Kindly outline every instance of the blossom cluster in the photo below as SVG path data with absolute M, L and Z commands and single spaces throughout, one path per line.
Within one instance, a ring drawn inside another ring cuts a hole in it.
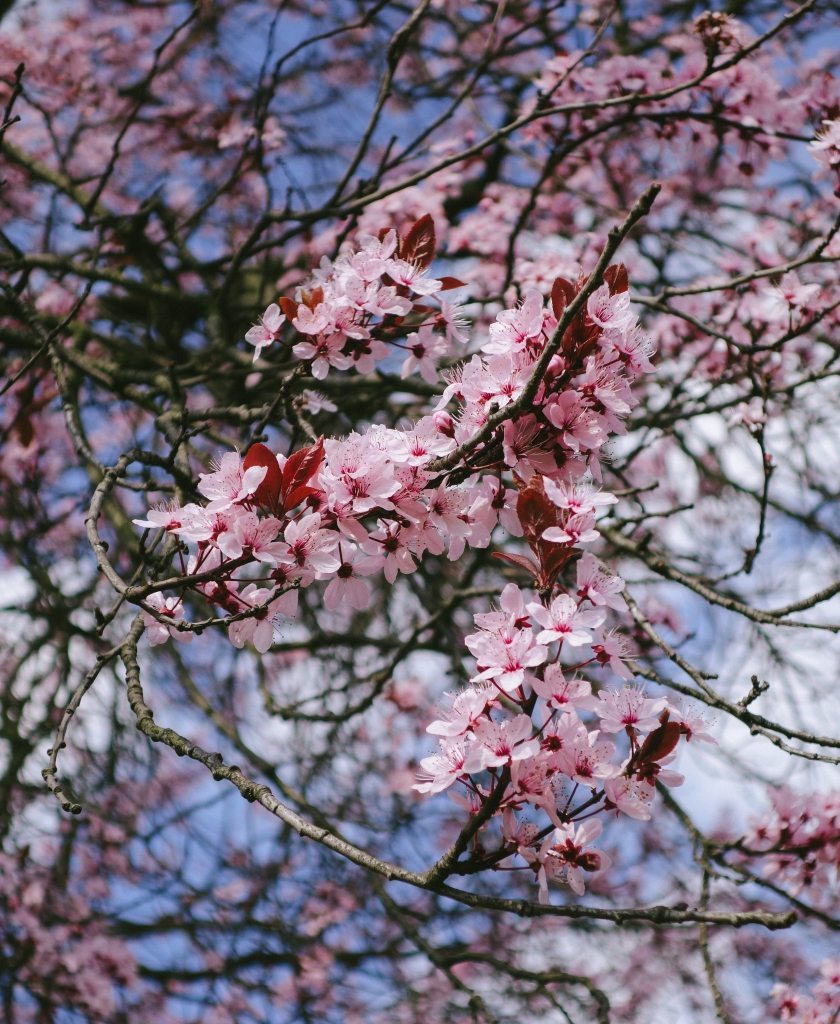
M 380 571 L 391 584 L 399 573 L 412 573 L 425 552 L 457 559 L 466 547 L 487 547 L 498 522 L 514 537 L 523 533 L 523 506 L 543 486 L 553 509 L 546 536 L 536 538 L 537 576 L 558 572 L 577 546 L 596 539 L 595 509 L 611 499 L 581 482 L 588 469 L 598 475 L 598 453 L 633 405 L 628 382 L 648 367 L 648 345 L 629 309 L 626 271 L 615 265 L 566 329 L 527 409 L 508 418 L 459 468 L 467 481 L 449 484 L 450 468 L 435 474 L 435 460 L 445 459 L 487 422 L 488 415 L 516 400 L 557 327 L 558 318 L 583 284 L 557 279 L 548 309 L 538 292 L 529 292 L 518 307 L 500 312 L 481 351 L 452 374 L 435 410 L 405 428 L 372 427 L 341 439 L 324 439 L 285 458 L 256 443 L 244 456 L 228 451 L 210 474 L 201 474 L 197 489 L 207 502 L 152 509 L 137 525 L 162 529 L 197 547 L 184 565 L 185 581 L 212 603 L 232 617 L 228 635 L 238 647 L 250 640 L 263 652 L 271 645 L 273 618 L 294 613 L 298 590 L 325 580 L 324 607 L 364 608 L 371 594 L 364 578 Z M 388 231 L 377 241 L 365 236 L 359 249 L 336 262 L 364 273 L 398 273 L 393 252 L 425 252 L 435 233 L 420 220 L 403 239 Z M 151 643 L 164 642 L 170 634 L 185 638 L 182 596 L 165 598 L 155 590 L 143 602 Z M 306 326 L 326 315 L 321 300 L 292 316 Z M 321 267 L 325 281 L 341 277 Z M 410 286 L 403 282 L 393 290 L 397 297 Z M 458 406 L 451 414 L 445 407 L 454 400 Z
M 494 554 L 531 578 L 532 594 L 511 583 L 501 593 L 499 610 L 476 615 L 477 630 L 465 643 L 479 664 L 472 686 L 455 696 L 446 715 L 428 728 L 440 741 L 440 752 L 422 761 L 418 791 L 435 794 L 460 781 L 477 809 L 491 797 L 502 824 L 503 855 L 519 854 L 534 868 L 545 900 L 549 877 L 583 893 L 583 873 L 602 869 L 607 858 L 589 847 L 601 828 L 591 815 L 606 809 L 647 820 L 656 781 L 677 785 L 682 779 L 668 767 L 680 736 L 703 735 L 679 710 L 632 687 L 594 692 L 585 672 L 603 669 L 628 682 L 627 644 L 606 619 L 624 608 L 622 581 L 585 548 L 598 539 L 597 516 L 618 499 L 598 487 L 603 447 L 633 407 L 632 379 L 650 369 L 650 345 L 630 309 L 626 270 L 616 264 L 580 299 L 586 280 L 555 279 L 548 304 L 538 290 L 527 290 L 519 304 L 499 312 L 479 352 L 451 371 L 436 407 L 413 424 L 398 428 L 375 425 L 340 439 L 322 439 L 285 457 L 255 443 L 244 457 L 230 451 L 196 485 L 205 502 L 154 509 L 138 525 L 163 529 L 196 548 L 184 565 L 184 587 L 191 587 L 227 615 L 230 642 L 268 651 L 276 617 L 295 615 L 299 590 L 324 582 L 323 607 L 365 609 L 372 594 L 366 578 L 381 574 L 389 584 L 414 571 L 426 553 L 457 559 L 465 549 L 489 547 L 497 526 L 522 542 Z M 369 371 L 410 315 L 419 314 L 413 296 L 427 296 L 444 285 L 422 275 L 432 255 L 434 228 L 421 220 L 402 238 L 392 230 L 361 238 L 359 247 L 321 265 L 316 286 L 271 306 L 247 338 L 260 352 L 277 340 L 286 321 L 299 333 L 292 350 L 320 377 L 332 369 Z M 154 589 L 142 604 L 151 644 L 190 637 L 182 596 L 166 598 Z M 549 824 L 541 828 L 518 815 L 526 808 L 546 813 Z M 402 370 L 437 371 L 414 353 Z M 628 740 L 622 749 L 608 736 L 620 733 Z
M 759 857 L 764 875 L 785 886 L 792 895 L 804 895 L 817 906 L 830 906 L 836 901 L 840 887 L 840 792 L 799 794 L 786 787 L 774 791 L 770 810 L 751 824 L 742 844 L 752 857 Z
M 620 678 L 633 678 L 622 658 L 626 648 L 620 636 L 602 631 L 608 607 L 623 607 L 618 577 L 604 572 L 588 552 L 577 561 L 576 585 L 546 601 L 528 601 L 520 588 L 510 583 L 502 592 L 499 610 L 475 615 L 478 631 L 465 639 L 478 664 L 471 686 L 454 695 L 442 718 L 431 723 L 426 731 L 439 737 L 440 751 L 421 761 L 421 781 L 414 787 L 424 793 L 440 793 L 456 782 L 463 782 L 477 811 L 490 798 L 502 819 L 500 848 L 490 855 L 494 863 L 517 854 L 535 869 L 542 903 L 548 901 L 548 880 L 562 881 L 578 894 L 584 893 L 584 872 L 596 876 L 610 864 L 607 855 L 591 846 L 603 827 L 592 815 L 610 810 L 640 820 L 649 820 L 656 783 L 678 786 L 684 779 L 670 767 L 680 738 L 713 741 L 695 715 L 683 713 L 663 697 L 649 698 L 640 687 L 600 688 L 596 694 L 584 673 L 600 664 L 609 666 Z
M 38 998 L 46 998 L 50 993 L 58 995 L 64 1008 L 88 1019 L 113 1020 L 118 1013 L 120 997 L 132 988 L 137 979 L 136 961 L 128 945 L 114 934 L 110 934 L 91 908 L 92 886 L 69 889 L 38 864 L 0 852 L 0 904 L 3 908 L 3 927 L 0 931 L 0 955 L 5 963 L 12 963 L 15 949 L 26 949 L 25 956 L 16 958 L 13 981 L 25 986 Z
M 369 373 L 396 348 L 407 352 L 401 370 L 403 378 L 416 370 L 430 384 L 438 383 L 437 363 L 449 354 L 449 342 L 464 340 L 455 305 L 442 301 L 439 309 L 426 305 L 426 298 L 462 284 L 455 278 L 434 279 L 425 274 L 435 249 L 434 224 L 429 216 L 421 217 L 402 237 L 393 229 L 374 235 L 360 235 L 359 248 L 343 251 L 334 262 L 324 255 L 310 282 L 296 290 L 294 299 L 284 297 L 268 306 L 257 324 L 246 333 L 246 340 L 255 347 L 254 359 L 282 336 L 284 325 L 289 324 L 298 339 L 293 347 L 294 356 L 309 363 L 313 377 L 323 379 L 331 368 Z
M 772 996 L 777 1006 L 779 1019 L 790 1024 L 834 1024 L 840 1017 L 840 958 L 836 958 L 824 960 L 820 967 L 820 976 L 810 995 L 798 992 L 788 985 L 775 985 L 772 991 Z
M 840 119 L 824 120 L 821 130 L 810 144 L 811 151 L 814 158 L 828 174 L 833 176 L 838 183 L 834 194 L 840 193 Z

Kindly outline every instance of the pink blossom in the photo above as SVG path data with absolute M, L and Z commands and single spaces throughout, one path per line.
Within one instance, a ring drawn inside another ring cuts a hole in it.
M 363 305 L 364 310 L 376 316 L 406 316 L 411 311 L 412 303 L 408 298 L 401 296 L 393 286 L 380 286 L 370 285 L 367 289 Z
M 468 496 L 463 490 L 446 486 L 442 484 L 436 488 L 426 492 L 426 500 L 428 504 L 428 515 L 430 522 L 436 526 L 444 535 L 457 536 L 463 536 L 469 531 L 465 518 Z
M 402 259 L 392 258 L 386 262 L 385 271 L 397 284 L 410 288 L 415 294 L 427 296 L 440 291 L 443 282 L 425 276 L 427 271 L 417 263 L 410 263 Z
M 246 586 L 239 595 L 238 599 L 241 610 L 255 609 L 257 614 L 228 623 L 228 635 L 231 642 L 236 648 L 243 648 L 246 642 L 251 642 L 259 653 L 266 653 L 272 645 L 274 633 L 274 621 L 280 615 L 291 617 L 296 613 L 298 592 L 294 589 L 272 597 L 276 592 L 271 589 L 258 587 L 253 583 Z
M 620 690 L 601 690 L 598 695 L 599 704 L 595 709 L 600 719 L 601 730 L 611 733 L 616 733 L 629 728 L 639 732 L 647 733 L 659 726 L 659 715 L 668 705 L 667 699 L 663 698 L 652 699 L 646 698 L 641 687 L 625 687 Z
M 610 858 L 590 845 L 602 832 L 602 823 L 596 819 L 590 819 L 575 829 L 573 824 L 566 824 L 556 829 L 550 838 L 551 843 L 547 851 L 548 857 L 554 860 L 558 868 L 562 868 L 563 876 L 570 888 L 578 895 L 583 895 L 585 891 L 584 872 L 594 877 L 608 868 L 610 864 Z
M 418 781 L 412 788 L 422 793 L 433 794 L 442 792 L 467 773 L 465 766 L 467 758 L 467 748 L 464 741 L 456 740 L 442 741 L 440 753 L 421 759 Z
M 403 527 L 398 523 L 379 520 L 378 527 L 363 547 L 367 554 L 378 557 L 377 566 L 381 566 L 387 582 L 393 585 L 398 573 L 409 574 L 415 571 L 416 565 L 411 552 L 411 546 L 414 538 L 412 529 Z
M 604 786 L 605 796 L 609 802 L 617 811 L 637 820 L 649 820 L 651 816 L 651 805 L 655 790 L 649 783 L 634 779 L 629 779 L 624 776 L 605 779 Z
M 151 646 L 155 646 L 165 643 L 171 636 L 180 642 L 189 644 L 193 639 L 193 632 L 178 629 L 175 625 L 168 625 L 158 619 L 143 607 L 141 612 L 145 628 L 145 632 Z M 166 598 L 159 592 L 153 592 L 144 599 L 145 604 L 154 610 L 165 619 L 174 621 L 184 621 L 184 613 L 181 598 L 171 597 Z
M 689 707 L 682 709 L 669 703 L 670 718 L 679 724 L 681 733 L 685 738 L 686 742 L 694 741 L 717 745 L 717 741 L 708 730 L 708 724 L 700 711 L 694 707 Z
M 546 494 L 552 502 L 562 509 L 568 509 L 573 514 L 597 513 L 600 508 L 616 503 L 617 499 L 613 494 L 596 489 L 593 485 L 581 482 L 557 482 L 546 477 L 542 480 Z
M 556 804 L 557 800 L 554 785 L 557 776 L 546 759 L 536 756 L 513 760 L 510 766 L 510 794 L 507 800 L 508 808 L 525 804 L 543 809 L 550 818 L 558 824 Z
M 408 355 L 402 365 L 400 374 L 403 379 L 409 376 L 417 370 L 423 379 L 429 384 L 436 385 L 439 378 L 436 362 L 446 355 L 448 350 L 446 343 L 439 335 L 435 334 L 431 325 L 423 325 L 418 332 L 411 332 L 406 339 L 405 344 L 408 351 Z
M 531 683 L 535 693 L 546 701 L 550 707 L 562 710 L 567 707 L 593 711 L 598 705 L 598 701 L 591 691 L 591 685 L 588 681 L 578 678 L 566 679 L 559 665 L 553 664 L 546 667 L 542 680 L 537 678 Z
M 605 571 L 595 556 L 587 552 L 579 559 L 576 567 L 578 600 L 588 599 L 595 607 L 605 606 L 621 611 L 627 606 L 621 594 L 625 582 L 618 576 Z
M 759 851 L 767 849 L 768 853 L 760 862 L 762 873 L 783 885 L 794 895 L 807 889 L 809 900 L 818 906 L 827 908 L 831 905 L 837 882 L 837 866 L 840 862 L 840 792 L 800 794 L 786 787 L 772 790 L 772 809 L 760 818 L 752 821 L 745 839 L 747 847 Z
M 372 373 L 377 363 L 388 356 L 388 347 L 380 341 L 375 339 L 363 339 L 361 340 L 348 340 L 344 347 L 344 353 L 349 362 L 349 367 L 354 369 L 361 374 Z
M 316 415 L 321 412 L 337 412 L 337 405 L 320 392 L 310 389 L 305 389 L 301 392 L 300 399 L 300 407 L 310 415 Z
M 537 850 L 524 848 L 519 851 L 536 872 L 539 890 L 539 903 L 550 904 L 548 885 L 549 880 L 558 880 L 567 884 L 578 895 L 584 895 L 585 888 L 583 871 L 595 875 L 609 868 L 610 860 L 603 852 L 587 847 L 601 833 L 601 822 L 591 819 L 575 829 L 573 824 L 562 823 L 549 834 Z
M 239 148 L 256 136 L 256 129 L 253 125 L 243 121 L 238 114 L 233 114 L 219 133 L 217 144 L 220 150 L 235 147 Z
M 590 512 L 570 516 L 561 527 L 549 527 L 543 531 L 542 538 L 551 542 L 568 544 L 576 547 L 597 540 L 600 535 L 594 528 L 594 515 Z
M 533 726 L 529 716 L 521 714 L 497 723 L 487 718 L 480 719 L 475 725 L 473 731 L 475 739 L 465 763 L 466 769 L 470 774 L 535 756 L 540 750 L 539 740 L 533 737 Z
M 482 389 L 484 411 L 503 408 L 518 397 L 529 377 L 530 366 L 508 354 L 489 355 L 482 365 L 480 374 L 476 373 L 471 380 L 471 387 Z
M 490 325 L 489 331 L 491 340 L 482 347 L 487 354 L 498 353 L 506 353 L 523 348 L 527 343 L 536 340 L 542 334 L 544 319 L 542 294 L 535 291 L 529 291 L 519 306 L 513 309 L 507 309 L 497 315 L 496 322 Z
M 321 380 L 326 377 L 330 366 L 340 369 L 348 369 L 353 361 L 343 353 L 345 338 L 342 334 L 334 333 L 328 335 L 324 334 L 318 335 L 313 342 L 300 342 L 294 345 L 293 352 L 299 359 L 312 361 L 311 372 L 315 378 Z
M 596 449 L 605 444 L 608 438 L 603 418 L 590 409 L 580 395 L 571 390 L 554 397 L 544 407 L 545 414 L 558 431 L 560 441 L 574 453 Z
M 654 341 L 636 325 L 617 334 L 610 332 L 609 339 L 610 346 L 619 357 L 627 372 L 634 376 L 653 372 L 654 367 L 650 360 L 655 351 Z
M 438 325 L 445 328 L 447 340 L 451 343 L 465 344 L 467 340 L 466 330 L 467 322 L 459 305 L 442 300 L 440 304 L 440 312 L 437 318 Z
M 633 319 L 633 315 L 629 307 L 629 293 L 625 291 L 611 295 L 607 284 L 603 284 L 590 295 L 587 301 L 587 312 L 592 322 L 603 328 L 620 331 L 627 327 Z
M 312 512 L 288 523 L 284 531 L 285 549 L 278 554 L 277 560 L 284 564 L 296 566 L 301 573 L 304 580 L 323 577 L 337 570 L 341 563 L 335 552 L 340 536 L 331 530 L 322 529 L 322 519 L 320 513 Z
M 282 326 L 286 319 L 280 308 L 276 303 L 271 303 L 260 318 L 259 323 L 249 329 L 245 336 L 245 340 L 250 344 L 255 346 L 254 361 L 258 359 L 263 349 L 279 339 Z
M 370 601 L 371 594 L 368 586 L 361 577 L 369 575 L 378 570 L 382 564 L 380 560 L 361 557 L 346 543 L 339 544 L 340 563 L 335 576 L 326 587 L 324 594 L 324 606 L 331 611 L 345 604 L 354 609 L 359 610 L 366 608 Z
M 432 417 L 423 417 L 411 430 L 395 431 L 389 446 L 389 452 L 394 460 L 409 466 L 422 466 L 433 458 L 446 454 L 455 447 L 455 440 L 441 432 L 437 427 Z
M 321 302 L 312 309 L 303 302 L 299 305 L 295 316 L 292 320 L 292 324 L 300 333 L 310 335 L 319 335 L 331 329 L 332 321 L 329 308 L 326 303 Z
M 573 739 L 567 743 L 557 752 L 555 762 L 558 768 L 579 784 L 594 788 L 599 780 L 609 779 L 617 774 L 618 768 L 610 762 L 615 750 L 614 743 L 599 739 L 598 729 L 588 732 L 582 724 L 576 729 Z
M 333 500 L 350 503 L 354 512 L 359 515 L 378 507 L 390 510 L 393 506 L 389 498 L 400 488 L 394 473 L 394 467 L 386 453 L 372 444 L 370 438 L 354 433 L 344 441 L 325 441 L 326 458 L 318 480 Z
M 602 635 L 598 643 L 593 643 L 592 649 L 600 665 L 608 665 L 617 675 L 626 680 L 630 680 L 634 677 L 632 672 L 625 663 L 630 654 L 629 643 L 625 637 L 612 630 Z
M 516 537 L 522 536 L 523 529 L 516 511 L 516 501 L 519 493 L 513 488 L 506 487 L 495 477 L 485 477 L 482 481 L 481 487 L 490 511 L 503 529 L 509 534 Z
M 444 718 L 432 722 L 425 730 L 429 733 L 442 736 L 460 736 L 471 730 L 488 708 L 495 705 L 497 695 L 492 687 L 485 684 L 478 687 L 469 687 L 454 696 L 451 707 L 445 714 Z
M 517 467 L 526 474 L 533 472 L 541 474 L 548 474 L 556 472 L 558 467 L 553 452 L 557 447 L 553 444 L 548 445 L 543 425 L 530 413 L 515 420 L 506 421 L 503 428 L 503 449 L 505 465 L 512 469 Z
M 583 740 L 587 740 L 588 734 L 574 707 L 562 711 L 559 716 L 552 713 L 548 721 L 541 730 L 541 746 L 544 753 L 547 757 L 553 771 L 558 771 L 559 767 L 557 756 L 560 751 L 574 747 Z
M 616 433 L 624 433 L 626 429 L 622 419 L 630 412 L 635 402 L 631 392 L 628 380 L 622 374 L 616 373 L 615 364 L 604 366 L 597 358 L 591 357 L 586 362 L 586 371 L 575 379 L 575 383 L 583 395 L 594 401 L 595 408 L 605 416 L 610 431 Z
M 358 240 L 361 247 L 359 251 L 349 256 L 349 264 L 356 273 L 365 281 L 373 281 L 382 276 L 387 272 L 388 261 L 396 249 L 397 243 L 397 232 L 393 229 L 389 229 L 381 239 L 373 235 L 360 235 Z
M 214 538 L 227 528 L 227 524 L 224 513 L 215 513 L 194 503 L 189 503 L 181 508 L 178 517 L 181 525 L 177 526 L 172 525 L 172 532 L 188 541 L 201 542 Z
M 274 565 L 285 550 L 285 545 L 276 541 L 281 525 L 280 521 L 271 517 L 261 519 L 253 512 L 237 508 L 236 513 L 228 529 L 220 535 L 217 541 L 218 547 L 227 558 L 237 559 L 243 556 Z
M 227 452 L 217 463 L 214 472 L 207 474 L 200 474 L 197 488 L 201 494 L 210 499 L 206 507 L 208 511 L 220 512 L 228 509 L 235 504 L 242 503 L 252 496 L 265 476 L 267 471 L 265 466 L 254 465 L 243 472 L 241 458 L 237 452 Z
M 793 311 L 809 311 L 821 290 L 820 284 L 802 284 L 796 271 L 789 271 L 783 275 L 778 284 L 763 290 L 763 296 L 765 300 L 764 308 L 767 319 L 788 321 Z
M 809 146 L 815 159 L 827 168 L 832 169 L 840 167 L 840 119 L 824 120 L 821 128 Z
M 536 826 L 531 823 L 523 821 L 516 816 L 512 807 L 508 806 L 504 811 L 502 817 L 502 833 L 506 842 L 515 844 L 520 855 L 527 858 L 530 852 L 529 848 L 537 838 L 538 830 Z M 512 766 L 512 773 L 519 768 L 521 763 Z
M 161 528 L 168 532 L 177 532 L 182 527 L 181 516 L 181 508 L 174 502 L 162 504 L 149 510 L 147 519 L 132 519 L 133 524 L 149 529 L 157 529 Z
M 503 588 L 499 602 L 499 610 L 475 614 L 474 621 L 481 629 L 502 632 L 506 635 L 513 636 L 515 631 L 531 626 L 522 591 L 516 584 L 509 583 Z
M 601 609 L 579 610 L 575 601 L 567 595 L 562 594 L 552 600 L 548 608 L 538 602 L 528 603 L 527 608 L 531 616 L 539 623 L 545 627 L 537 636 L 537 643 L 544 644 L 564 640 L 574 647 L 581 646 L 592 642 L 592 635 L 588 629 L 602 625 L 606 613 Z
M 479 672 L 472 681 L 492 679 L 504 692 L 511 693 L 524 683 L 527 670 L 543 663 L 547 656 L 547 649 L 543 646 L 534 645 L 533 636 L 530 629 L 507 632 L 484 630 L 465 638 L 465 643 L 477 660 Z

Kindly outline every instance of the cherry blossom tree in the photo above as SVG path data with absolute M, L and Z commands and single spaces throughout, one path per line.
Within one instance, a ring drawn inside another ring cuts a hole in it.
M 0 642 L 0 996 L 11 1022 L 489 1022 L 837 1022 L 840 1009 L 836 946 L 840 817 L 837 663 L 840 256 L 840 17 L 828 0 L 778 4 L 744 0 L 723 14 L 692 3 L 341 1 L 326 3 L 23 1 L 0 4 L 0 328 L 3 352 L 0 523 L 4 593 Z

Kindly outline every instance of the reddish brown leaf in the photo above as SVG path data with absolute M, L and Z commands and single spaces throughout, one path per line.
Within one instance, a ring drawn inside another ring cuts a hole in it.
M 450 276 L 444 276 L 439 279 L 441 281 L 442 285 L 441 291 L 446 291 L 462 287 L 466 284 L 457 278 Z
M 571 301 L 576 293 L 573 283 L 561 277 L 557 277 L 554 282 L 551 291 L 551 302 L 555 318 L 559 321 L 566 307 Z
M 284 503 L 287 510 L 293 509 L 311 496 L 320 493 L 318 489 L 310 486 L 304 486 L 293 489 Z
M 608 267 L 604 274 L 604 280 L 608 285 L 611 296 L 629 290 L 629 282 L 627 270 L 624 264 L 615 264 Z
M 530 482 L 520 489 L 520 493 L 517 500 L 517 514 L 529 543 L 533 540 L 540 539 L 544 530 L 557 524 L 557 508 L 548 498 L 545 493 L 541 478 L 535 477 L 534 482 Z
M 673 751 L 679 740 L 681 733 L 680 724 L 666 721 L 647 736 L 639 752 L 638 759 L 640 764 L 655 762 L 659 761 Z
M 287 297 L 282 297 L 278 299 L 278 304 L 289 322 L 297 315 L 298 303 Z
M 523 569 L 536 580 L 539 576 L 540 572 L 539 568 L 535 562 L 527 556 L 497 551 L 492 553 L 492 557 L 512 564 Z
M 541 478 L 536 476 L 527 484 L 520 487 L 520 492 L 517 502 L 517 514 L 524 531 L 525 537 L 531 549 L 538 559 L 540 568 L 540 586 L 550 586 L 575 553 L 570 547 L 541 539 L 546 528 L 560 526 L 561 518 L 560 511 L 550 500 L 545 493 Z
M 319 438 L 315 444 L 301 449 L 289 456 L 284 467 L 281 492 L 283 509 L 287 511 L 293 508 L 311 494 L 315 493 L 315 489 L 307 486 L 309 482 L 319 468 L 324 456 L 323 438 Z
M 22 445 L 27 448 L 35 436 L 35 427 L 32 417 L 39 412 L 48 404 L 52 397 L 48 391 L 38 399 L 34 398 L 37 382 L 34 378 L 32 381 L 24 385 L 19 392 L 20 409 L 11 424 L 11 429 L 16 433 Z
M 323 289 L 319 286 L 310 291 L 302 290 L 301 293 L 302 304 L 306 305 L 309 309 L 314 311 L 317 306 L 323 302 L 324 294 Z
M 31 416 L 25 410 L 21 410 L 11 426 L 17 434 L 21 445 L 26 449 L 36 435 Z
M 422 217 L 410 228 L 402 241 L 402 258 L 410 262 L 419 264 L 420 268 L 425 268 L 431 263 L 436 251 L 436 238 L 433 218 L 427 214 Z
M 243 461 L 243 470 L 258 466 L 265 466 L 267 471 L 262 481 L 254 493 L 253 498 L 256 503 L 272 512 L 276 512 L 279 502 L 282 480 L 282 474 L 276 457 L 266 445 L 257 442 L 250 448 Z

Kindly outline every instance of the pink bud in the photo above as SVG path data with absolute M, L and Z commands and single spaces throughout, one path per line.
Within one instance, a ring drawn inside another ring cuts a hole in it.
M 451 415 L 445 411 L 440 410 L 431 414 L 437 431 L 447 437 L 453 438 L 455 434 L 455 424 Z

